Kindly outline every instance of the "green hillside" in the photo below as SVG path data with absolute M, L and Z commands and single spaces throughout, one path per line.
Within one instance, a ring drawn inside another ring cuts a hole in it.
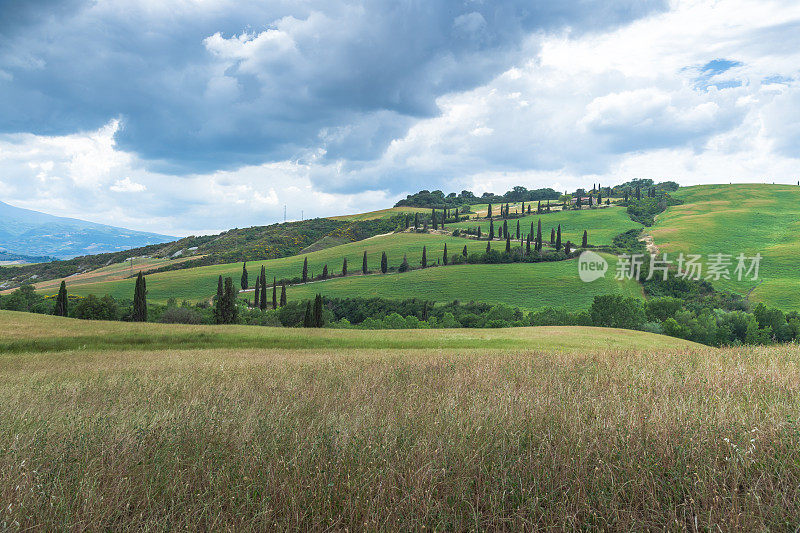
M 642 289 L 636 281 L 616 281 L 613 274 L 616 262 L 612 256 L 604 255 L 610 264 L 607 276 L 591 283 L 583 283 L 578 276 L 577 260 L 542 263 L 534 263 L 458 265 L 382 275 L 349 277 L 294 286 L 287 289 L 288 299 L 311 299 L 317 293 L 332 297 L 370 297 L 375 296 L 391 299 L 417 298 L 443 302 L 458 300 L 465 302 L 474 301 L 495 304 L 501 303 L 522 308 L 533 309 L 548 306 L 582 309 L 589 307 L 595 295 L 614 293 L 642 297 Z
M 657 349 L 661 352 L 702 347 L 689 341 L 644 332 L 609 328 L 566 326 L 490 329 L 414 330 L 350 330 L 232 326 L 207 326 L 97 321 L 91 321 L 0 310 L 0 353 L 28 351 L 101 350 L 140 350 L 218 348 L 233 350 L 250 348 L 311 349 L 401 349 L 412 350 L 447 349 L 541 350 L 593 352 L 611 349 Z M 0 363 L 13 366 L 19 363 L 19 355 L 0 356 Z
M 735 258 L 740 252 L 749 257 L 759 253 L 763 256 L 759 276 L 762 282 L 727 280 L 713 281 L 714 287 L 733 291 L 745 295 L 752 289 L 750 300 L 789 310 L 800 308 L 800 211 L 800 186 L 754 184 L 750 185 L 707 185 L 682 188 L 673 195 L 685 202 L 681 205 L 671 207 L 657 218 L 656 224 L 650 231 L 658 248 L 663 252 L 703 254 L 705 263 L 707 254 L 716 253 L 730 254 Z
M 354 243 L 350 243 L 299 256 L 249 263 L 250 285 L 254 284 L 262 264 L 266 266 L 268 279 L 300 277 L 304 257 L 308 258 L 309 276 L 320 274 L 324 265 L 328 265 L 330 275 L 340 274 L 344 256 L 348 261 L 348 272 L 360 272 L 363 253 L 367 250 L 369 270 L 378 270 L 382 252 L 387 252 L 389 267 L 398 267 L 405 253 L 411 265 L 420 265 L 423 246 L 427 247 L 428 261 L 435 263 L 441 256 L 446 242 L 449 254 L 459 253 L 466 244 L 469 251 L 485 251 L 486 242 L 448 236 L 431 234 L 400 233 L 378 236 Z M 215 294 L 218 276 L 231 276 L 238 287 L 242 268 L 242 263 L 228 263 L 147 275 L 148 299 L 153 302 L 164 302 L 171 297 L 196 301 L 208 299 Z M 68 281 L 70 292 L 79 295 L 98 294 L 110 294 L 116 297 L 130 298 L 133 293 L 134 279 L 82 284 Z M 499 242 L 494 246 L 501 246 Z
M 539 215 L 535 214 L 515 220 L 508 220 L 509 231 L 515 233 L 517 220 L 520 222 L 521 232 L 527 234 L 530 230 L 531 222 L 536 227 L 537 221 L 541 219 L 543 232 L 545 240 L 549 239 L 550 229 L 555 228 L 560 224 L 562 228 L 562 240 L 580 243 L 584 230 L 588 231 L 590 245 L 606 245 L 611 243 L 613 237 L 628 230 L 642 227 L 642 225 L 631 220 L 624 208 L 613 206 L 596 209 L 585 209 L 578 211 L 555 211 Z M 445 225 L 448 229 L 481 227 L 481 231 L 485 234 L 489 231 L 489 221 L 485 219 L 477 219 Z M 494 220 L 495 228 L 502 225 L 502 221 Z M 494 206 L 496 211 L 500 206 Z

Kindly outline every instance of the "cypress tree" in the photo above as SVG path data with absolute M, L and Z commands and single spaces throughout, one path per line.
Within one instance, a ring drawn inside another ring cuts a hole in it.
M 282 286 L 280 300 L 280 306 L 282 307 L 286 305 L 287 304 L 286 289 L 285 283 L 282 283 Z
M 481 228 L 479 225 L 477 228 L 477 239 L 481 240 L 480 239 L 482 235 L 481 234 Z
M 267 286 L 265 268 L 263 264 L 260 276 L 261 284 L 261 298 L 259 303 L 259 307 L 262 311 L 266 310 L 267 306 Z
M 301 276 L 302 282 L 304 283 L 308 281 L 308 265 L 307 256 L 304 260 Z
M 323 280 L 327 279 L 328 275 L 328 271 L 327 264 L 324 264 L 322 272 L 321 277 Z
M 136 322 L 147 322 L 147 316 L 146 289 L 146 283 L 141 271 L 140 271 L 136 279 L 133 303 L 133 307 L 132 320 Z
M 518 219 L 516 226 L 516 239 L 520 239 L 520 223 Z
M 57 297 L 54 311 L 54 315 L 59 316 L 66 317 L 68 314 L 68 298 L 65 281 L 62 280 Z
M 549 200 L 547 201 L 546 212 L 549 213 L 550 211 L 550 202 Z
M 582 241 L 582 247 L 585 248 L 588 246 L 588 235 L 586 230 L 584 230 Z
M 528 255 L 530 254 L 530 245 L 531 243 L 530 232 L 527 236 L 526 241 L 525 254 Z
M 236 306 L 236 295 L 234 291 L 232 278 L 228 277 L 225 280 L 224 294 L 222 299 L 221 314 L 223 324 L 232 324 L 236 322 L 238 315 L 238 310 Z
M 565 243 L 564 250 L 566 255 L 569 255 L 571 252 L 571 247 L 572 245 L 570 241 L 568 241 Z
M 432 220 L 432 226 L 433 230 L 437 230 L 437 223 L 436 210 L 434 209 L 433 208 L 431 216 Z
M 312 312 L 311 302 L 309 299 L 307 302 L 303 323 L 303 327 L 308 328 L 312 327 L 313 323 Z
M 254 307 L 259 308 L 260 306 L 260 276 L 257 276 L 255 284 Z
M 342 269 L 342 277 L 347 276 L 347 260 L 346 256 L 343 260 Z
M 628 191 L 627 187 L 624 191 L 624 203 L 627 203 L 628 201 Z
M 561 249 L 561 230 L 560 225 L 559 223 L 556 235 L 556 242 L 555 246 L 557 251 Z
M 313 313 L 313 326 L 320 329 L 323 325 L 323 306 L 321 294 L 317 294 L 315 298 L 314 308 Z
M 598 205 L 602 205 L 602 193 L 598 193 L 597 198 L 597 203 Z
M 246 262 L 243 262 L 243 270 L 241 278 L 241 289 L 244 290 L 248 290 L 249 286 L 249 282 L 248 273 L 246 266 Z
M 406 254 L 404 254 L 401 264 L 398 269 L 398 272 L 406 272 L 410 269 L 407 258 Z
M 550 244 L 553 245 L 555 244 L 555 231 L 552 227 L 551 229 Z
M 510 236 L 508 235 L 506 235 L 506 245 L 505 249 L 506 253 L 510 253 L 511 249 Z
M 223 288 L 223 279 L 221 274 L 218 279 L 218 284 L 217 293 L 215 299 L 214 317 L 217 324 L 221 324 L 223 319 L 222 310 L 224 293 Z
M 521 208 L 521 213 L 525 214 L 525 203 L 526 202 L 522 201 Z
M 463 257 L 465 257 L 465 259 L 468 255 L 467 245 L 464 245 L 462 252 Z
M 637 201 L 640 201 L 641 199 L 641 190 L 639 186 L 637 184 L 636 191 L 636 195 Z
M 272 305 L 273 309 L 277 309 L 278 305 L 277 294 L 277 286 L 276 279 L 274 276 L 273 280 L 272 299 Z
M 414 227 L 415 231 L 418 230 L 419 226 L 419 214 L 417 211 L 414 216 Z
M 448 265 L 448 260 L 447 245 L 445 242 L 444 246 L 443 257 L 442 261 L 443 265 Z
M 538 201 L 537 206 L 537 214 L 541 214 L 542 210 L 541 205 L 541 201 Z
M 487 255 L 491 250 L 491 241 L 487 241 L 486 250 Z
M 538 222 L 537 226 L 536 239 L 536 243 L 535 247 L 537 251 L 541 252 L 542 248 L 542 238 L 541 223 L 541 219 L 539 219 Z
M 491 219 L 492 217 L 492 205 L 490 202 L 488 205 L 487 218 Z
M 488 238 L 490 241 L 494 239 L 494 229 L 493 220 L 490 219 L 489 235 Z
M 382 252 L 381 261 L 381 272 L 386 275 L 388 268 L 388 261 L 387 256 L 385 252 Z
M 422 256 L 421 263 L 422 268 L 426 268 L 427 266 L 426 246 L 423 246 Z
M 365 275 L 368 273 L 367 253 L 365 249 L 363 254 L 362 265 L 362 274 Z

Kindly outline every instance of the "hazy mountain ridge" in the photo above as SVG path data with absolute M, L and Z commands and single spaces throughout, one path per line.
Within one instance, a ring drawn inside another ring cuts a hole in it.
M 64 259 L 87 255 L 119 251 L 155 244 L 173 241 L 175 237 L 137 231 L 70 218 L 54 216 L 39 212 L 16 207 L 0 202 L 0 247 L 11 254 L 38 257 L 47 256 Z

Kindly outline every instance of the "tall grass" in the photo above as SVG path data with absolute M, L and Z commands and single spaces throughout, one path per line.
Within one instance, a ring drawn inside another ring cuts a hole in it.
M 800 515 L 800 372 L 798 347 L 715 350 L 706 348 L 663 354 L 653 351 L 608 351 L 591 355 L 519 350 L 213 350 L 39 353 L 1 356 L 0 367 L 0 528 L 99 530 L 231 529 L 373 530 L 564 529 L 787 529 L 796 526 Z

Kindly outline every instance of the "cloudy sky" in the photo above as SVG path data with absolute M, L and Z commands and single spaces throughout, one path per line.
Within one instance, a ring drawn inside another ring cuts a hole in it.
M 0 0 L 0 201 L 45 212 L 172 235 L 194 234 L 281 221 L 285 204 L 289 219 L 366 211 L 384 207 L 420 188 L 503 192 L 515 185 L 572 189 L 593 183 L 614 184 L 636 177 L 674 180 L 684 184 L 726 182 L 797 182 L 800 178 L 800 1 L 781 0 L 272 0 Z

